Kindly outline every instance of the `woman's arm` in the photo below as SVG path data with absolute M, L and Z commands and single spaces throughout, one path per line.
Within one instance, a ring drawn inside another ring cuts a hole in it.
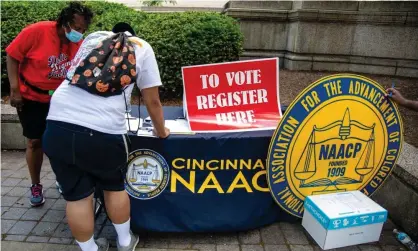
M 11 106 L 15 107 L 20 110 L 23 105 L 23 101 L 20 93 L 19 86 L 19 80 L 18 82 L 19 77 L 18 75 L 19 61 L 8 55 L 7 56 L 6 60 L 7 62 L 7 67 L 8 77 L 10 85 L 10 102 Z

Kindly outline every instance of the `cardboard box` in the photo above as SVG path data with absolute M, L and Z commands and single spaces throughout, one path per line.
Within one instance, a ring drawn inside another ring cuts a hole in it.
M 322 249 L 326 250 L 329 249 L 349 246 L 366 243 L 375 242 L 379 240 L 383 225 L 387 218 L 387 211 L 368 197 L 359 191 L 344 192 L 309 196 L 305 199 L 302 225 Z

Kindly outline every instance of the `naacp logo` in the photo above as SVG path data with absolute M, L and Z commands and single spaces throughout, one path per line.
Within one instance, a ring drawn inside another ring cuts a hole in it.
M 303 91 L 288 108 L 277 128 L 272 138 L 269 149 L 267 168 L 268 181 L 271 192 L 275 200 L 284 210 L 297 217 L 302 217 L 304 200 L 306 196 L 318 194 L 358 190 L 369 196 L 373 194 L 383 183 L 391 173 L 400 153 L 403 139 L 403 130 L 401 118 L 395 104 L 385 96 L 385 90 L 378 84 L 372 80 L 358 75 L 344 75 L 338 74 L 326 77 L 317 81 Z
M 133 197 L 139 199 L 151 199 L 161 194 L 167 186 L 169 179 L 169 169 L 166 160 L 158 153 L 152 150 L 144 149 L 140 149 L 131 153 L 128 158 L 128 167 L 126 175 L 125 187 L 127 192 Z

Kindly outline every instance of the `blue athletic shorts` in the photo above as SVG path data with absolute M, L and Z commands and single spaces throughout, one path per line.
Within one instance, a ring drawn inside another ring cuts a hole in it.
M 127 135 L 119 135 L 107 134 L 76 125 L 62 122 L 48 120 L 42 143 L 44 152 L 50 160 L 51 166 L 62 188 L 62 194 L 65 200 L 70 201 L 75 201 L 80 200 L 89 196 L 94 192 L 96 187 L 106 191 L 124 191 L 124 179 L 126 172 L 126 166 L 129 149 Z

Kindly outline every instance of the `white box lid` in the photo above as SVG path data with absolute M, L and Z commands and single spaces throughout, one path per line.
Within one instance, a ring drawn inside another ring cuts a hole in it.
M 387 211 L 382 207 L 361 192 L 359 191 L 348 191 L 350 192 L 345 192 L 325 194 L 309 196 L 305 199 L 305 210 L 309 211 L 322 225 L 326 229 L 338 229 L 385 222 L 387 218 Z

